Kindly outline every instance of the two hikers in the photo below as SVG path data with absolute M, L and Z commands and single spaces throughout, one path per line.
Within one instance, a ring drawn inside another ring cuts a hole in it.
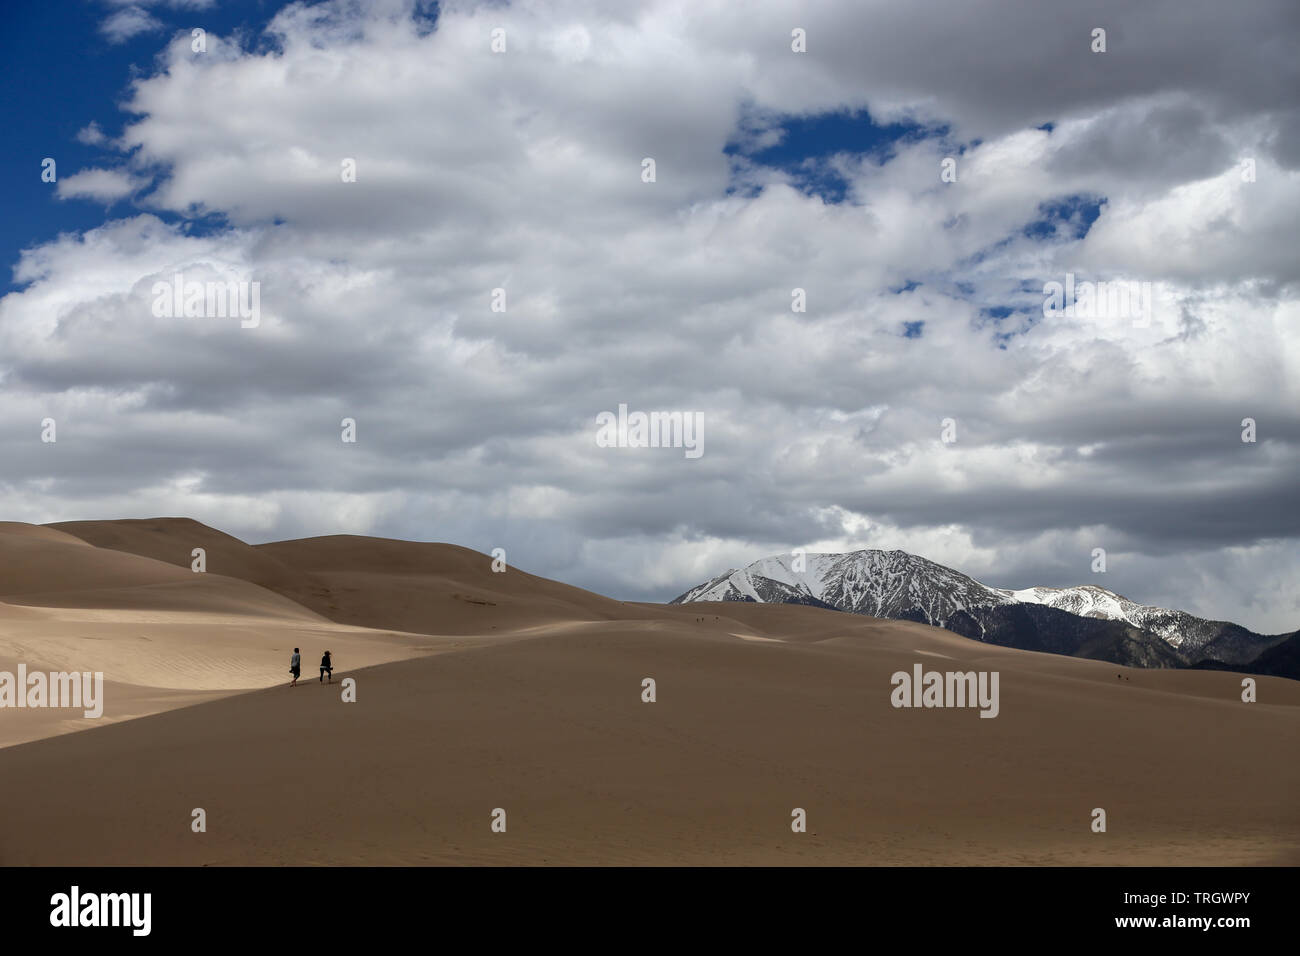
M 295 646 L 290 663 L 290 671 L 292 678 L 289 686 L 295 686 L 299 679 L 301 671 L 301 660 L 300 649 Z M 330 650 L 325 650 L 320 665 L 320 676 L 317 682 L 324 682 L 327 674 L 329 675 L 329 680 L 332 684 L 332 659 Z

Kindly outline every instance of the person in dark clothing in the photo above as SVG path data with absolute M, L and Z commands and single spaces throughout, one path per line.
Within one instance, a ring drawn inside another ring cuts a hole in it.
M 319 681 L 323 681 L 327 673 L 329 676 L 329 682 L 332 682 L 332 663 L 330 651 L 326 650 L 321 660 L 320 669 L 320 676 Z

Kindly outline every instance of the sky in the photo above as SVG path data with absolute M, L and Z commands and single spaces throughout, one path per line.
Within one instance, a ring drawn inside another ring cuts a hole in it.
M 57 1 L 4 8 L 0 250 L 0 519 L 30 521 L 187 515 L 253 542 L 347 532 L 504 550 L 510 565 L 627 600 L 665 600 L 724 571 L 779 552 L 902 548 L 1001 587 L 1099 585 L 1138 600 L 1278 634 L 1300 628 L 1300 264 L 1300 9 L 1291 0 L 1100 2 L 681 2 L 347 3 Z M 677 412 L 700 424 L 699 452 L 600 441 L 601 414 Z M 159 288 L 181 281 L 234 283 L 257 317 L 167 314 Z M 1053 308 L 1051 290 L 1096 283 L 1135 292 L 1104 307 Z

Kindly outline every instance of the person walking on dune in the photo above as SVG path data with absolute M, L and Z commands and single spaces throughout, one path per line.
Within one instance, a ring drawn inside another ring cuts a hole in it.
M 332 682 L 332 664 L 330 651 L 326 650 L 321 660 L 320 669 L 321 674 L 317 682 L 325 680 L 325 674 L 329 674 L 329 682 Z
M 292 676 L 292 680 L 289 686 L 295 686 L 300 676 L 301 657 L 300 657 L 299 648 L 295 647 L 291 659 L 290 672 Z

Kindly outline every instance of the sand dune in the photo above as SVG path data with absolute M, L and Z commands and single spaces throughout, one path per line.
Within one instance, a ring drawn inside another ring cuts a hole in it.
M 888 673 L 914 663 L 907 625 L 859 626 L 855 642 L 751 643 L 697 628 L 628 621 L 555 627 L 545 634 L 361 671 L 356 704 L 342 703 L 336 686 L 261 691 L 106 728 L 0 751 L 0 773 L 25 785 L 0 793 L 0 818 L 25 821 L 0 837 L 0 863 L 263 863 L 1294 863 L 1300 860 L 1299 773 L 1292 759 L 1300 725 L 1300 702 L 1290 682 L 1267 680 L 1260 687 L 1271 704 L 1233 704 L 1235 681 L 1222 674 L 1219 700 L 1091 679 L 1092 663 L 1060 659 L 1060 672 L 1019 669 L 1003 660 L 1002 716 L 984 721 L 969 711 L 901 711 L 888 706 Z M 1097 805 L 1109 809 L 1110 833 L 1091 834 L 1088 815 Z M 809 833 L 793 834 L 788 825 L 793 807 L 809 811 Z M 658 702 L 641 703 L 639 682 L 647 675 L 658 681 Z M 193 807 L 208 811 L 208 833 L 188 831 Z M 490 813 L 499 806 L 507 811 L 507 833 L 490 832 Z M 168 758 L 141 776 L 137 754 L 153 752 Z
M 68 522 L 47 527 L 65 531 L 93 545 L 190 568 L 192 548 L 206 548 L 208 572 L 244 580 L 287 598 L 333 621 L 366 627 L 434 634 L 472 633 L 535 625 L 547 620 L 606 619 L 625 616 L 624 603 L 511 568 L 502 573 L 492 571 L 492 558 L 456 545 L 337 535 L 252 546 L 186 518 Z
M 248 614 L 303 619 L 320 619 L 298 603 L 238 578 L 216 574 L 197 574 L 190 570 L 187 550 L 183 567 L 141 555 L 91 546 L 85 540 L 48 528 L 11 523 L 0 524 L 0 602 L 30 606 L 206 611 L 234 614 Z
M 0 572 L 22 557 L 67 572 L 55 582 L 14 565 L 22 590 L 0 603 L 0 671 L 18 659 L 79 669 L 101 664 L 109 679 L 105 719 L 91 730 L 64 712 L 0 711 L 0 820 L 0 864 L 677 863 L 802 864 L 1300 864 L 1300 682 L 1259 677 L 1259 703 L 1240 702 L 1240 676 L 1225 672 L 1140 670 L 980 644 L 934 628 L 793 606 L 736 604 L 672 606 L 618 602 L 516 571 L 493 574 L 487 556 L 450 546 L 335 537 L 259 546 L 207 537 L 230 576 L 190 573 L 181 538 L 205 533 L 182 525 L 114 529 L 78 522 L 78 541 L 58 530 L 0 527 Z M 972 709 L 897 709 L 890 705 L 890 675 L 919 663 L 928 669 L 999 671 L 1000 715 L 984 720 Z M 298 688 L 279 687 L 291 644 L 330 643 L 357 684 L 355 704 L 313 679 Z M 1089 829 L 1095 806 L 1110 814 L 1107 834 Z M 808 833 L 789 829 L 795 807 L 808 811 Z M 189 830 L 196 806 L 209 815 L 206 834 Z M 506 809 L 507 833 L 492 833 L 490 815 Z M 645 677 L 656 680 L 657 701 L 641 701 Z M 81 603 L 94 593 L 118 597 L 103 608 Z
M 28 523 L 8 521 L 0 521 L 0 535 L 25 538 L 50 542 L 58 542 L 86 547 L 89 543 L 65 531 L 58 530 L 56 526 L 33 525 Z
M 179 518 L 64 522 L 46 526 L 66 533 L 98 548 L 129 553 L 190 570 L 193 548 L 203 548 L 207 553 L 207 572 L 250 582 L 273 591 L 306 586 L 307 581 L 304 575 L 234 537 L 190 519 Z
M 0 747 L 182 706 L 224 694 L 288 682 L 288 659 L 295 645 L 304 649 L 305 673 L 311 673 L 322 651 L 330 648 L 340 668 L 357 668 L 438 651 L 456 642 L 433 642 L 426 636 L 341 625 L 278 593 L 236 577 L 190 571 L 187 548 L 176 563 L 93 545 L 62 530 L 11 523 L 0 524 L 0 670 L 14 673 L 21 662 L 31 670 L 103 672 L 112 704 L 97 721 L 69 718 L 66 711 L 51 709 L 0 709 Z

